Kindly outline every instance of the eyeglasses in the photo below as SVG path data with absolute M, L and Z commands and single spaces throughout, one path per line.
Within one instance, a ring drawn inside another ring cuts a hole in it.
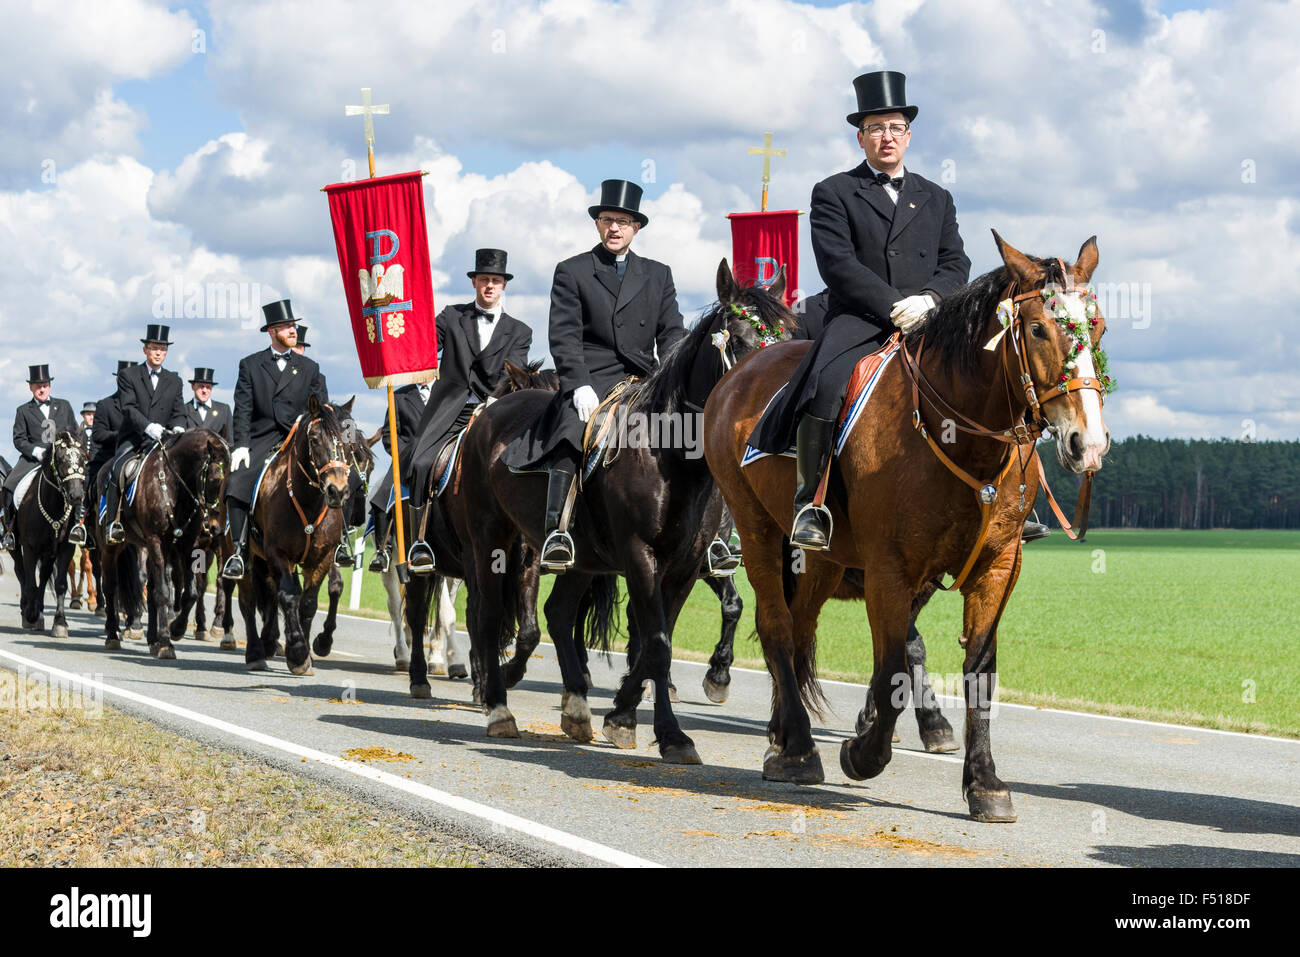
M 861 132 L 874 139 L 881 138 L 886 131 L 892 136 L 898 138 L 908 133 L 910 128 L 909 124 L 897 123 L 887 125 L 883 124 L 871 124 L 861 128 Z
M 617 225 L 620 229 L 629 227 L 633 224 L 633 220 L 626 218 L 615 218 L 602 215 L 597 218 L 597 223 L 604 228 L 609 228 Z

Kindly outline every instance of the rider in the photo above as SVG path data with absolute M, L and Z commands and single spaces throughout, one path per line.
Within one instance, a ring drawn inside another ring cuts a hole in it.
M 48 364 L 29 366 L 28 386 L 33 398 L 16 409 L 13 430 L 13 444 L 21 457 L 6 477 L 0 492 L 0 546 L 11 550 L 15 544 L 12 532 L 17 487 L 25 477 L 39 467 L 58 433 L 77 431 L 75 416 L 71 406 L 65 399 L 50 397 L 51 380 Z M 76 505 L 75 524 L 69 532 L 69 541 L 75 544 L 84 544 L 86 540 L 84 522 L 85 502 Z
M 182 379 L 175 373 L 162 368 L 170 343 L 168 325 L 149 324 L 142 342 L 145 362 L 127 367 L 118 374 L 117 402 L 121 413 L 121 422 L 117 436 L 116 454 L 106 491 L 107 515 L 113 516 L 106 533 L 107 543 L 116 544 L 124 540 L 125 532 L 120 520 L 123 464 L 147 441 L 159 442 L 167 429 L 175 433 L 184 432 L 187 422 L 184 410 Z
M 447 306 L 436 319 L 439 377 L 419 404 L 414 397 L 407 399 L 406 414 L 415 413 L 415 422 L 403 422 L 403 409 L 398 405 L 398 446 L 404 474 L 403 485 L 409 490 L 411 506 L 417 509 L 426 505 L 435 477 L 431 474 L 440 449 L 468 424 L 475 409 L 497 388 L 505 376 L 505 361 L 524 368 L 531 348 L 533 332 L 526 324 L 504 312 L 501 299 L 512 275 L 507 271 L 507 251 L 499 249 L 476 249 L 475 268 L 467 273 L 475 290 L 474 302 Z M 376 558 L 369 567 L 383 569 L 388 557 L 383 549 L 387 536 L 387 504 L 392 485 L 391 470 L 371 500 L 375 521 Z M 408 562 L 413 573 L 428 573 L 434 570 L 433 550 L 423 541 L 415 541 L 408 550 Z M 387 420 L 381 436 L 391 456 Z
M 829 289 L 823 330 L 748 442 L 761 451 L 779 454 L 796 445 L 796 486 L 791 544 L 811 550 L 824 550 L 830 545 L 830 510 L 814 504 L 814 496 L 831 458 L 836 422 L 855 363 L 897 329 L 906 335 L 921 327 L 933 306 L 968 282 L 970 262 L 964 252 L 951 195 L 947 190 L 904 168 L 903 161 L 910 142 L 910 126 L 919 109 L 906 103 L 904 74 L 884 71 L 859 75 L 854 81 L 858 110 L 848 116 L 866 160 L 851 171 L 836 174 L 817 184 L 812 192 L 810 222 L 812 243 L 819 270 Z
M 550 348 L 562 389 L 530 426 L 506 448 L 501 461 L 516 471 L 549 471 L 542 564 L 552 570 L 571 567 L 575 558 L 572 537 L 559 529 L 562 510 L 582 452 L 585 423 L 612 388 L 629 376 L 645 376 L 656 366 L 658 355 L 686 334 L 669 266 L 630 253 L 630 244 L 649 218 L 639 211 L 642 188 L 621 179 L 602 182 L 600 204 L 588 208 L 601 241 L 592 249 L 557 264 L 552 287 L 549 328 Z
M 81 422 L 76 431 L 76 436 L 81 442 L 89 458 L 91 447 L 91 438 L 93 430 L 95 415 L 97 406 L 95 402 L 85 402 L 81 411 Z
M 214 369 L 198 366 L 189 382 L 194 397 L 183 405 L 188 428 L 206 428 L 220 435 L 228 445 L 233 445 L 233 416 L 229 405 L 212 399 L 213 387 L 217 384 L 214 379 Z
M 222 578 L 239 580 L 244 574 L 248 516 L 255 484 L 265 461 L 288 435 L 296 419 L 306 410 L 309 398 L 314 394 L 321 403 L 329 402 L 324 380 L 316 363 L 293 349 L 297 342 L 297 331 L 290 301 L 286 299 L 263 306 L 265 322 L 260 331 L 268 333 L 271 346 L 241 359 L 235 391 L 234 428 L 235 449 L 231 459 L 231 471 L 226 490 L 227 515 L 235 551 L 223 566 Z

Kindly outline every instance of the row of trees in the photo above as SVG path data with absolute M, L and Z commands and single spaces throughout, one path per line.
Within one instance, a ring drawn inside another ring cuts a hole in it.
M 1114 443 L 1102 469 L 1095 475 L 1090 522 L 1092 527 L 1183 528 L 1300 528 L 1300 442 L 1160 439 L 1138 436 Z M 1071 515 L 1080 478 L 1060 468 L 1052 444 L 1044 442 L 1038 447 L 1050 485 L 1066 513 Z M 1045 500 L 1039 496 L 1039 517 L 1044 518 Z

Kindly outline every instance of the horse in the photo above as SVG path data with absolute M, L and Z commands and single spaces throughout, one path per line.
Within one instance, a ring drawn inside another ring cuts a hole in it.
M 148 621 L 145 633 L 151 653 L 161 660 L 175 660 L 173 640 L 182 637 L 193 598 L 193 577 L 188 573 L 202 538 L 219 531 L 221 498 L 229 465 L 229 453 L 220 437 L 203 428 L 165 436 L 147 447 L 134 479 L 136 490 L 133 503 L 123 512 L 124 542 L 110 544 L 101 523 L 94 524 L 102 571 L 101 595 L 105 611 L 105 649 L 120 650 L 118 611 L 124 612 L 129 621 L 140 615 L 146 589 L 148 601 Z M 174 595 L 178 581 L 182 586 L 182 595 Z M 167 628 L 159 627 L 162 616 L 167 618 Z
M 67 571 L 69 584 L 69 606 L 73 611 L 82 608 L 82 594 L 85 593 L 85 602 L 88 609 L 93 610 L 97 607 L 97 593 L 93 575 L 90 549 L 82 546 L 76 546 L 76 550 L 70 559 Z
M 721 522 L 722 501 L 707 467 L 690 437 L 709 394 L 732 362 L 739 368 L 795 321 L 784 301 L 784 271 L 767 287 L 738 287 L 725 258 L 717 271 L 718 303 L 663 355 L 654 371 L 622 392 L 628 436 L 613 441 L 578 498 L 570 530 L 577 547 L 577 562 L 556 579 L 544 609 L 563 675 L 561 728 L 575 741 L 593 739 L 586 683 L 573 639 L 579 604 L 591 600 L 590 637 L 596 646 L 606 648 L 617 606 L 610 598 L 612 575 L 623 575 L 627 584 L 629 617 L 641 641 L 640 653 L 632 657 L 602 731 L 619 749 L 636 747 L 636 710 L 647 679 L 654 683 L 654 728 L 663 762 L 698 765 L 700 757 L 672 711 L 668 686 L 672 630 Z M 537 390 L 508 395 L 487 408 L 468 432 L 462 448 L 462 495 L 466 502 L 457 530 L 470 553 L 468 615 L 474 665 L 485 669 L 483 702 L 489 737 L 518 737 L 519 731 L 508 708 L 498 654 L 510 631 L 512 575 L 499 573 L 499 562 L 519 539 L 540 549 L 546 480 L 540 475 L 514 473 L 499 459 L 505 446 L 534 420 L 552 396 Z
M 339 420 L 333 407 L 312 396 L 270 463 L 265 466 L 250 517 L 250 559 L 239 585 L 239 601 L 246 628 L 245 663 L 249 671 L 268 671 L 267 660 L 274 657 L 278 629 L 273 628 L 277 602 L 284 617 L 285 655 L 290 671 L 296 675 L 310 674 L 312 661 L 307 638 L 316 609 L 318 590 L 331 565 L 344 528 L 342 509 L 348 497 L 349 463 Z M 259 631 L 256 618 L 260 612 L 265 627 Z M 298 568 L 302 568 L 302 583 L 298 579 Z
M 14 524 L 15 544 L 11 553 L 21 584 L 20 608 L 23 628 L 33 631 L 44 631 L 44 598 L 47 585 L 53 575 L 56 602 L 56 611 L 50 634 L 57 638 L 68 637 L 65 604 L 68 566 L 76 546 L 67 541 L 74 507 L 85 496 L 87 457 L 84 445 L 72 432 L 64 431 L 55 437 L 17 506 Z
M 840 748 L 841 770 L 853 781 L 878 776 L 891 759 L 891 737 L 908 692 L 907 649 L 917 613 L 948 572 L 964 598 L 965 758 L 961 788 L 972 818 L 986 823 L 1015 821 L 1009 787 L 997 776 L 991 750 L 989 714 L 996 683 L 997 628 L 1020 571 L 1022 527 L 1036 496 L 1040 473 L 1033 442 L 1043 430 L 1056 432 L 1058 461 L 1075 473 L 1098 470 L 1110 444 L 1101 416 L 1101 393 L 1110 386 L 1098 344 L 1106 326 L 1093 295 L 1083 291 L 1099 262 L 1095 236 L 1084 243 L 1074 264 L 1026 256 L 993 234 L 1004 264 L 942 301 L 919 330 L 899 340 L 899 351 L 879 372 L 870 407 L 832 463 L 827 501 L 835 531 L 827 552 L 796 551 L 789 544 L 795 467 L 782 456 L 767 456 L 742 467 L 748 438 L 775 391 L 790 379 L 808 344 L 777 345 L 743 364 L 713 392 L 704 411 L 704 452 L 740 531 L 758 603 L 756 623 L 774 690 L 763 778 L 807 784 L 825 780 L 807 714 L 825 704 L 814 665 L 819 608 L 840 588 L 847 569 L 861 569 L 875 666 L 856 736 Z M 948 440 L 941 449 L 932 432 Z

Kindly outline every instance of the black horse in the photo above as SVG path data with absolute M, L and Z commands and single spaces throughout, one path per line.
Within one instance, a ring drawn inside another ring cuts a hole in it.
M 692 741 L 681 729 L 671 707 L 669 687 L 672 630 L 721 522 L 722 502 L 697 442 L 700 409 L 728 366 L 783 335 L 795 318 L 784 304 L 784 272 L 769 287 L 739 287 L 724 259 L 717 274 L 718 303 L 665 355 L 653 373 L 624 392 L 627 413 L 609 450 L 584 485 L 569 526 L 577 547 L 577 563 L 557 579 L 545 606 L 549 632 L 556 646 L 564 681 L 561 726 L 570 737 L 585 742 L 593 737 L 585 682 L 574 634 L 580 606 L 591 600 L 591 633 L 598 645 L 609 639 L 617 606 L 610 598 L 609 575 L 622 575 L 627 581 L 629 619 L 640 643 L 604 723 L 604 735 L 619 748 L 635 748 L 636 711 L 646 680 L 654 682 L 654 728 L 662 759 L 671 763 L 701 763 Z M 520 538 L 535 547 L 541 544 L 545 476 L 514 473 L 499 460 L 505 445 L 535 419 L 550 395 L 530 390 L 507 396 L 488 408 L 467 435 L 462 453 L 463 493 L 471 520 L 457 530 L 469 547 L 468 614 L 474 664 L 485 671 L 483 703 L 490 737 L 516 737 L 519 733 L 508 706 L 497 652 L 510 633 L 511 575 L 499 573 L 501 556 L 509 555 Z M 596 600 L 585 597 L 594 583 Z
M 96 523 L 95 535 L 102 565 L 101 597 L 105 608 L 106 649 L 119 650 L 118 611 L 132 619 L 140 614 L 143 599 L 140 566 L 143 560 L 148 594 L 148 618 L 146 632 L 150 652 L 162 660 L 176 659 L 173 639 L 182 636 L 195 595 L 194 565 L 204 562 L 200 540 L 219 532 L 223 517 L 220 507 L 230 454 L 221 438 L 207 429 L 194 429 L 179 435 L 165 435 L 161 441 L 149 445 L 135 475 L 136 490 L 132 504 L 123 512 L 124 542 L 108 544 L 102 524 Z M 165 615 L 168 627 L 159 627 Z M 179 582 L 181 595 L 174 595 Z
M 68 533 L 73 521 L 74 506 L 85 496 L 87 457 L 84 445 L 69 431 L 57 435 L 16 509 L 15 546 L 11 551 L 16 571 L 21 581 L 21 611 L 23 628 L 34 631 L 44 631 L 44 598 L 47 585 L 53 575 L 57 606 L 51 633 L 52 637 L 67 637 L 68 631 L 64 605 L 67 586 L 67 569 L 76 546 L 68 542 Z

